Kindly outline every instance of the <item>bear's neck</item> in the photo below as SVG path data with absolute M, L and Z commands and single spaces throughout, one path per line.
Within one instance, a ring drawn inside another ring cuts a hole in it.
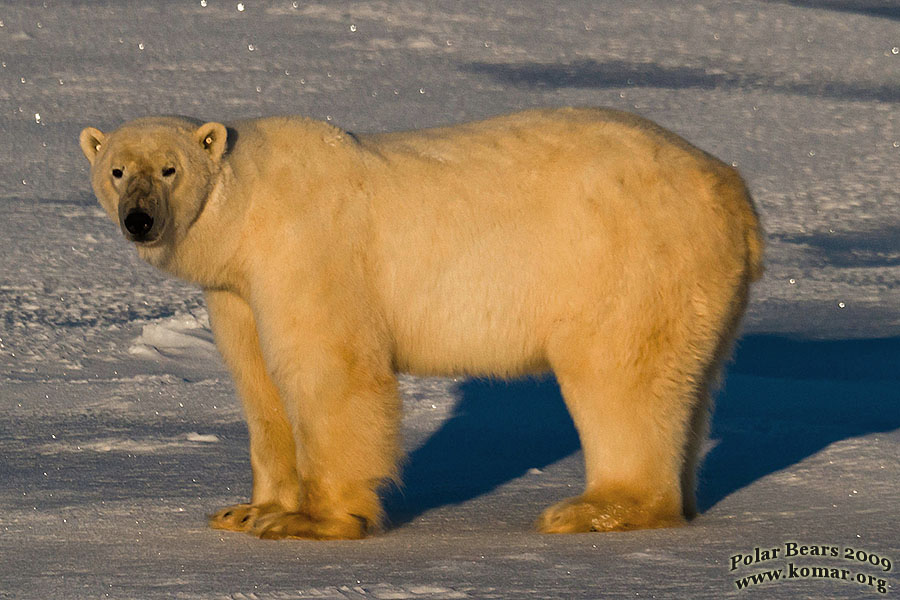
M 233 194 L 233 174 L 229 165 L 224 163 L 212 187 L 202 212 L 182 240 L 175 244 L 169 262 L 162 268 L 178 277 L 199 285 L 205 289 L 226 289 L 240 293 L 244 285 L 244 278 L 236 258 L 241 240 L 243 216 L 246 211 L 246 202 Z

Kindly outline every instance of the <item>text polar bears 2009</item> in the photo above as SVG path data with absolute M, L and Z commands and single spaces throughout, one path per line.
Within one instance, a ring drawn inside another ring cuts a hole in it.
M 887 556 L 855 547 L 830 544 L 804 544 L 796 542 L 784 542 L 782 546 L 767 548 L 755 547 L 751 552 L 734 554 L 729 557 L 730 572 L 743 568 L 780 559 L 790 559 L 808 557 L 816 557 L 841 560 L 853 563 L 841 566 L 831 565 L 800 565 L 790 561 L 783 567 L 750 574 L 734 580 L 735 587 L 740 590 L 763 583 L 799 579 L 824 579 L 845 582 L 853 582 L 871 587 L 881 594 L 887 594 L 888 582 L 882 575 L 893 570 L 893 560 Z M 874 567 L 880 571 L 878 576 L 862 571 L 855 571 L 859 566 Z

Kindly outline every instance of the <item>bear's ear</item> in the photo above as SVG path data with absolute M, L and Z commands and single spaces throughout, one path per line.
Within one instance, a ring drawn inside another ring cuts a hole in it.
M 218 162 L 226 149 L 227 137 L 227 130 L 223 124 L 215 122 L 210 122 L 202 125 L 195 131 L 195 139 L 210 156 L 214 162 Z
M 105 140 L 105 135 L 98 129 L 91 127 L 87 127 L 80 132 L 80 145 L 83 152 L 92 165 L 95 158 Z

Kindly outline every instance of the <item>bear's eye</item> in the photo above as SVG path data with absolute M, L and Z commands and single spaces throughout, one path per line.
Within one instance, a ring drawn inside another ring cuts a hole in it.
M 162 170 L 162 175 L 165 177 L 170 177 L 175 174 L 176 170 L 175 167 L 167 167 Z
M 113 177 L 118 179 L 123 177 L 123 170 L 119 168 L 113 168 L 112 173 Z

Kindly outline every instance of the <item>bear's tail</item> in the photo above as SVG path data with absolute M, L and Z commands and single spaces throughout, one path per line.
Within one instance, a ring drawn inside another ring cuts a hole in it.
M 746 268 L 751 282 L 759 280 L 764 275 L 764 253 L 765 245 L 763 232 L 755 205 L 745 182 L 737 170 L 726 165 L 726 172 L 721 183 L 720 190 L 730 197 L 740 216 L 746 250 Z
M 764 249 L 765 245 L 763 235 L 758 218 L 755 214 L 755 209 L 751 209 L 754 214 L 750 222 L 745 223 L 745 234 L 748 251 L 748 264 L 751 280 L 754 281 L 761 279 L 764 273 Z

